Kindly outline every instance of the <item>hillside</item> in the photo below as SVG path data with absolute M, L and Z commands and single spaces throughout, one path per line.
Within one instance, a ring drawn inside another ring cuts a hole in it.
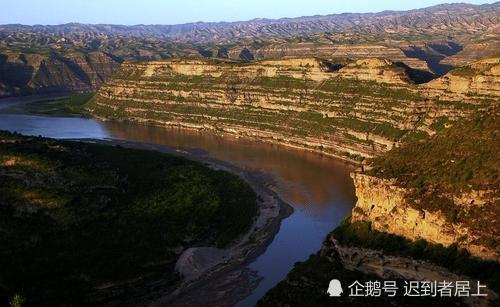
M 369 304 L 387 304 L 393 306 L 421 306 L 426 303 L 435 306 L 454 306 L 462 304 L 469 306 L 495 306 L 499 303 L 500 283 L 500 247 L 498 243 L 500 224 L 498 218 L 500 211 L 498 194 L 500 189 L 498 155 L 500 148 L 500 116 L 498 105 L 485 112 L 479 112 L 467 120 L 463 120 L 431 137 L 418 141 L 411 141 L 371 161 L 369 169 L 353 175 L 358 200 L 351 217 L 346 220 L 326 238 L 321 250 L 304 262 L 296 264 L 288 276 L 262 298 L 257 306 L 301 306 L 310 305 L 335 306 L 340 303 L 355 306 L 366 306 L 366 298 L 347 297 L 346 286 L 355 282 L 397 280 L 400 285 L 406 280 L 468 280 L 472 285 L 478 280 L 487 285 L 487 297 L 465 297 L 460 301 L 432 299 L 426 302 L 426 297 L 404 297 L 401 292 L 394 298 L 370 298 Z M 324 291 L 331 278 L 338 278 L 344 287 L 344 295 L 340 298 L 329 298 Z
M 0 96 L 63 91 L 94 91 L 117 70 L 120 62 L 132 60 L 158 60 L 182 57 L 199 58 L 224 58 L 250 61 L 293 56 L 309 56 L 330 58 L 345 57 L 359 60 L 371 57 L 388 59 L 439 76 L 445 74 L 455 66 L 462 65 L 496 53 L 499 47 L 498 30 L 499 3 L 478 6 L 463 4 L 443 5 L 405 12 L 388 11 L 374 14 L 344 14 L 270 20 L 256 20 L 232 23 L 200 23 L 180 25 L 140 25 L 134 26 L 70 24 L 47 26 L 0 25 Z
M 67 93 L 97 91 L 112 73 L 117 70 L 120 65 L 121 60 L 102 52 L 82 53 L 84 54 L 74 53 L 63 56 L 55 52 L 47 51 L 47 54 L 31 53 L 8 53 L 0 54 L 0 96 L 39 94 L 46 93 Z
M 104 85 L 87 106 L 88 111 L 99 117 L 121 120 L 132 120 L 160 125 L 177 126 L 245 136 L 321 152 L 352 161 L 359 162 L 389 150 L 406 140 L 421 138 L 433 133 L 443 125 L 465 116 L 474 110 L 487 107 L 494 98 L 473 94 L 463 99 L 427 97 L 425 85 L 416 85 L 414 79 L 419 72 L 385 59 L 351 60 L 325 60 L 313 58 L 289 58 L 248 63 L 217 60 L 181 60 L 146 62 L 126 62 L 110 81 Z
M 496 96 L 500 96 L 500 58 L 498 55 L 494 57 L 489 57 L 458 67 L 447 74 L 443 77 L 432 81 L 427 84 L 428 88 L 440 91 L 441 92 L 445 91 L 455 94 L 461 94 L 465 95 L 472 94 L 478 94 Z
M 374 160 L 365 175 L 355 175 L 354 180 L 357 188 L 358 204 L 353 213 L 353 221 L 371 221 L 374 228 L 381 231 L 386 231 L 414 239 L 423 238 L 429 241 L 445 245 L 456 244 L 476 256 L 500 260 L 500 247 L 497 240 L 500 236 L 500 223 L 497 218 L 500 212 L 498 193 L 500 188 L 498 159 L 500 124 L 498 105 L 485 113 L 481 113 L 466 121 L 462 121 L 426 140 L 419 142 L 410 142 Z
M 124 302 L 139 295 L 150 295 L 155 286 L 165 291 L 172 290 L 181 279 L 174 271 L 174 266 L 181 253 L 190 247 L 204 245 L 224 247 L 232 243 L 253 224 L 257 209 L 257 196 L 248 184 L 235 175 L 209 168 L 200 163 L 161 153 L 110 146 L 59 141 L 0 132 L 0 264 L 1 270 L 0 305 L 4 306 L 17 293 L 26 299 L 26 306 L 76 306 L 101 305 L 118 300 Z

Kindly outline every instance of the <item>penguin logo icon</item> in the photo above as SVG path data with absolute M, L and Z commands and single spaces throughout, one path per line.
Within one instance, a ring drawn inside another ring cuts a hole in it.
M 343 292 L 341 284 L 339 280 L 335 279 L 334 279 L 330 281 L 329 286 L 327 292 L 328 293 L 330 297 L 340 297 Z

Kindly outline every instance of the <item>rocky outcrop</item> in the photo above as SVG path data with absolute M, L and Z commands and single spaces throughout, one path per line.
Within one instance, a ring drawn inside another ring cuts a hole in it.
M 454 94 L 458 94 L 462 97 L 465 95 L 481 95 L 495 97 L 500 97 L 500 57 L 490 57 L 455 69 L 444 76 L 428 83 L 427 87 L 431 90 L 431 94 L 434 93 L 450 92 Z
M 110 75 L 122 60 L 157 60 L 177 58 L 225 58 L 251 61 L 294 56 L 302 56 L 330 58 L 347 57 L 357 60 L 368 58 L 386 58 L 395 63 L 401 63 L 428 74 L 424 79 L 445 74 L 457 65 L 462 65 L 479 58 L 495 54 L 498 49 L 498 25 L 499 3 L 478 6 L 461 4 L 443 5 L 404 12 L 386 12 L 363 14 L 344 14 L 293 18 L 274 20 L 270 19 L 231 23 L 198 23 L 179 25 L 139 25 L 135 26 L 78 24 L 74 23 L 51 26 L 0 25 L 0 96 L 25 94 L 54 91 L 93 91 Z
M 142 77 L 166 78 L 178 75 L 187 76 L 207 77 L 220 78 L 226 76 L 231 76 L 238 79 L 275 78 L 286 77 L 284 78 L 305 79 L 315 81 L 322 81 L 331 77 L 330 70 L 328 63 L 317 60 L 314 58 L 284 58 L 286 59 L 269 60 L 253 63 L 243 64 L 245 63 L 220 60 L 206 61 L 208 60 L 182 60 L 160 61 L 154 61 L 137 64 L 132 64 L 128 63 L 124 64 L 124 70 L 130 70 L 143 71 Z
M 12 54 L 0 54 L 0 96 L 22 95 L 38 93 L 65 92 L 82 92 L 97 91 L 110 75 L 119 68 L 120 61 L 116 58 L 100 52 L 95 52 L 86 54 L 72 54 L 64 56 L 54 53 L 48 55 L 16 53 Z
M 411 82 L 411 80 L 406 70 L 402 67 L 400 67 L 391 61 L 384 59 L 373 58 L 371 59 L 359 60 L 349 64 L 339 70 L 338 73 L 341 77 L 360 80 L 373 81 L 382 83 L 399 84 L 407 84 Z
M 477 231 L 468 225 L 461 223 L 456 223 L 441 211 L 429 210 L 416 207 L 408 201 L 409 190 L 398 186 L 396 181 L 356 173 L 352 175 L 356 189 L 357 203 L 352 212 L 352 222 L 361 221 L 370 222 L 373 229 L 383 232 L 393 233 L 414 240 L 423 239 L 430 242 L 447 246 L 454 244 L 466 249 L 473 255 L 487 259 L 500 260 L 500 251 L 489 245 L 484 244 L 485 234 Z M 485 193 L 475 193 L 455 199 L 457 206 L 478 202 L 479 206 L 483 202 L 477 195 L 485 196 Z M 483 245 L 477 241 L 478 238 L 482 238 Z

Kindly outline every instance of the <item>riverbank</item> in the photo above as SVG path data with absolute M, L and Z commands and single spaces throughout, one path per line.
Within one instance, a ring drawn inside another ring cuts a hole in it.
M 109 139 L 120 139 L 140 142 L 148 144 L 161 144 L 171 148 L 196 148 L 187 153 L 193 159 L 193 154 L 212 157 L 220 161 L 226 161 L 241 168 L 264 173 L 254 173 L 270 184 L 269 188 L 297 210 L 294 214 L 281 223 L 279 232 L 265 249 L 250 260 L 248 266 L 242 265 L 240 270 L 234 270 L 230 278 L 224 273 L 220 283 L 214 282 L 208 284 L 213 289 L 204 289 L 200 286 L 200 292 L 193 292 L 197 297 L 204 298 L 202 292 L 208 293 L 208 299 L 216 299 L 211 293 L 222 293 L 230 288 L 234 289 L 224 297 L 232 299 L 229 305 L 252 292 L 244 301 L 242 306 L 251 306 L 269 289 L 285 277 L 297 261 L 305 261 L 309 255 L 318 251 L 326 235 L 333 229 L 349 214 L 355 201 L 353 186 L 348 173 L 353 170 L 347 163 L 321 155 L 302 150 L 297 150 L 261 141 L 253 141 L 249 138 L 241 137 L 235 138 L 229 135 L 183 129 L 171 129 L 127 122 L 99 121 L 75 118 L 14 115 L 0 115 L 5 130 L 16 131 L 30 135 L 40 135 L 64 139 L 82 138 Z M 110 285 L 102 285 L 112 298 L 116 293 L 134 293 L 141 284 L 146 286 L 140 297 L 151 297 L 151 290 L 157 294 L 168 287 L 158 282 L 157 276 L 143 276 L 137 280 L 128 280 L 120 284 Z M 297 239 L 302 242 L 300 246 L 296 245 Z M 149 301 L 154 301 L 158 297 L 154 297 Z
M 205 258 L 212 258 L 213 250 L 202 247 L 197 247 L 195 252 L 191 249 L 184 251 L 192 255 L 196 253 L 196 257 L 185 256 L 189 259 L 186 265 L 191 267 L 194 272 L 191 276 L 186 276 L 180 286 L 172 293 L 155 293 L 148 297 L 143 297 L 132 302 L 131 305 L 178 306 L 206 304 L 216 304 L 222 306 L 233 305 L 251 293 L 257 284 L 256 276 L 246 269 L 246 265 L 263 253 L 280 228 L 281 221 L 293 213 L 293 208 L 282 200 L 269 186 L 272 179 L 262 173 L 242 169 L 228 163 L 208 157 L 197 151 L 185 151 L 160 145 L 120 140 L 111 140 L 83 139 L 78 141 L 137 149 L 152 150 L 164 153 L 178 155 L 204 164 L 215 170 L 222 170 L 236 175 L 246 181 L 257 194 L 258 204 L 258 216 L 250 230 L 239 239 L 237 243 L 224 250 L 221 257 L 207 265 L 202 263 Z M 231 287 L 224 287 L 230 283 Z M 227 292 L 222 291 L 225 288 Z
M 141 296 L 129 286 L 133 284 L 143 285 L 154 279 L 162 283 L 164 289 L 174 290 L 182 281 L 175 272 L 175 264 L 185 250 L 202 245 L 230 250 L 254 225 L 254 221 L 264 216 L 258 206 L 257 195 L 250 185 L 236 175 L 179 156 L 152 151 L 105 145 L 65 141 L 1 132 L 0 137 L 0 206 L 0 244 L 3 248 L 0 257 L 2 281 L 0 285 L 0 306 L 16 295 L 21 295 L 27 302 L 45 305 L 102 304 L 114 306 Z

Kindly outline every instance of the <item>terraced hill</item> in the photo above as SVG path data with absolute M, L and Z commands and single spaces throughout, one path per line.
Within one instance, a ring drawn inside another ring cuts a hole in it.
M 491 104 L 492 97 L 474 94 L 459 100 L 453 100 L 451 96 L 445 99 L 429 94 L 426 85 L 416 85 L 414 79 L 419 76 L 419 72 L 389 60 L 377 59 L 355 61 L 345 60 L 322 60 L 314 58 L 290 58 L 249 63 L 215 60 L 180 60 L 132 63 L 124 63 L 121 69 L 109 82 L 104 85 L 87 107 L 90 112 L 99 117 L 122 120 L 133 120 L 156 124 L 208 130 L 255 138 L 321 152 L 353 161 L 361 161 L 399 145 L 402 141 L 421 138 L 434 133 L 447 123 Z

